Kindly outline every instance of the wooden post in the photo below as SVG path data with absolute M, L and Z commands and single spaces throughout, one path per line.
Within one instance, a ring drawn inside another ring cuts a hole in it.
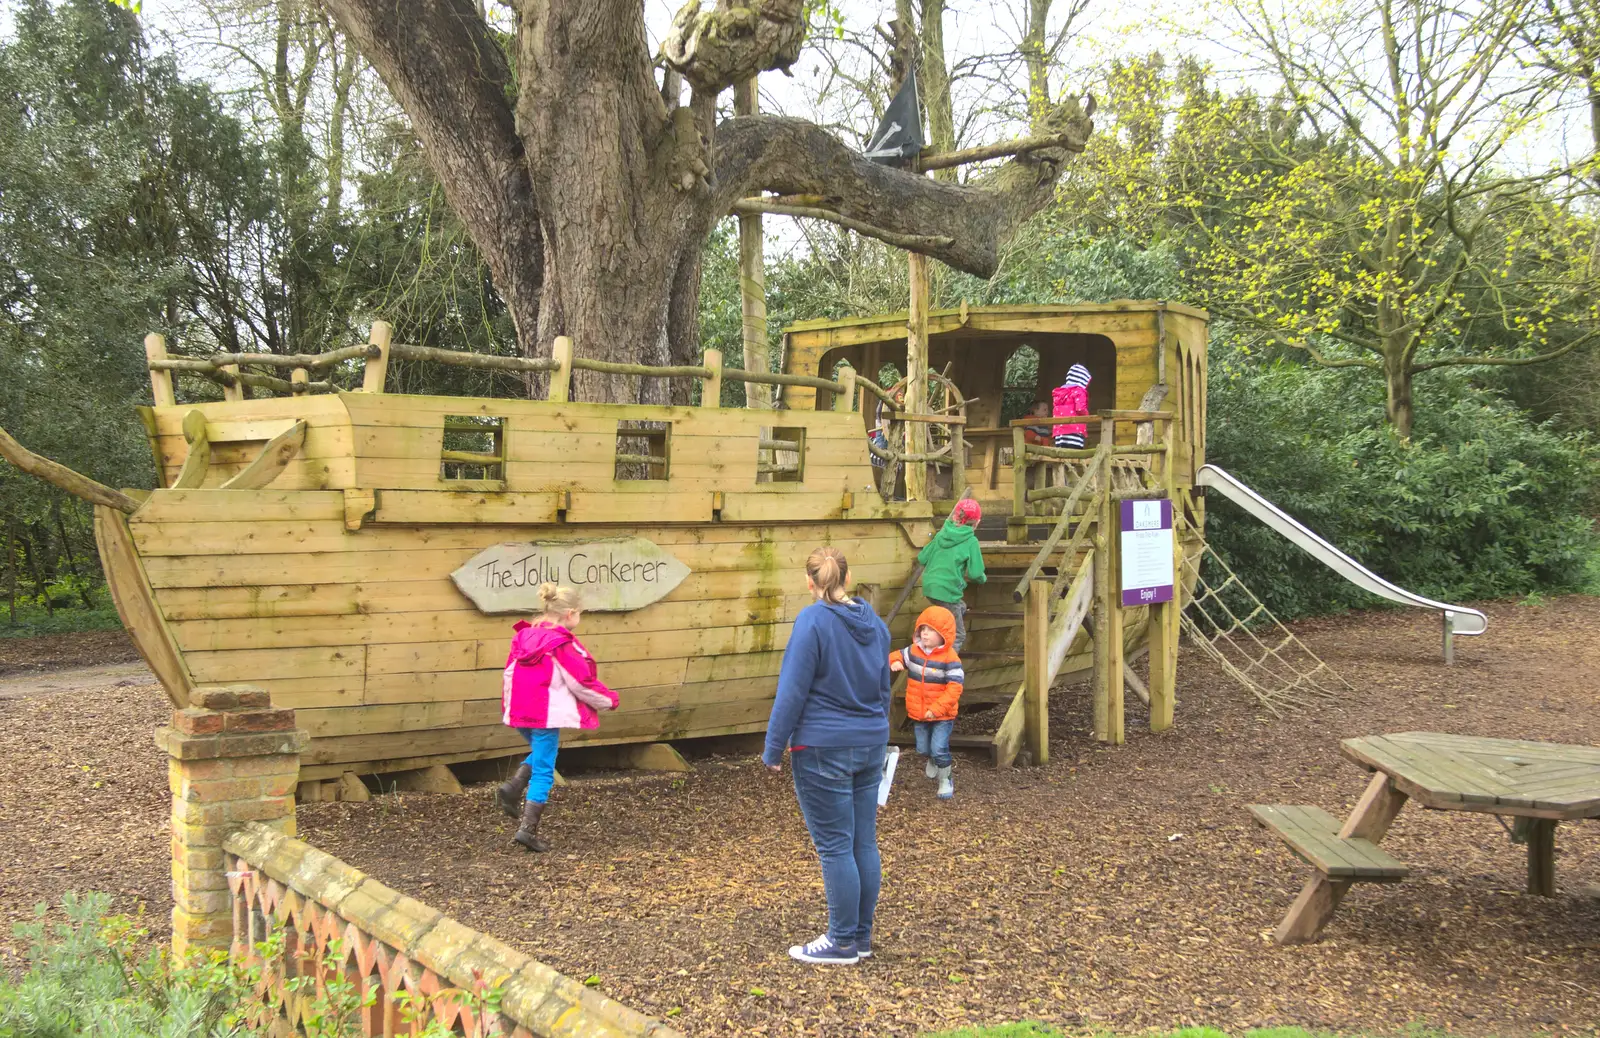
M 723 353 L 716 349 L 706 349 L 703 355 L 703 364 L 711 371 L 711 375 L 702 381 L 701 407 L 719 408 L 722 389 L 723 373 Z
M 373 322 L 369 337 L 370 344 L 379 347 L 379 356 L 375 358 L 369 357 L 365 363 L 362 392 L 380 394 L 384 392 L 393 330 L 390 324 L 381 320 Z
M 853 367 L 846 362 L 839 370 L 836 380 L 846 387 L 846 391 L 838 395 L 834 402 L 835 411 L 850 412 L 856 411 L 856 398 L 858 391 L 856 384 L 857 376 Z
M 1527 892 L 1536 896 L 1555 897 L 1555 833 L 1557 824 L 1555 820 L 1529 818 L 1527 832 L 1528 867 L 1527 872 Z
M 239 365 L 221 365 L 220 370 L 226 375 L 232 377 L 231 384 L 225 383 L 223 387 L 224 401 L 241 401 L 245 398 L 244 385 L 239 378 L 241 370 Z
M 907 385 L 905 407 L 907 414 L 918 415 L 927 413 L 927 378 L 929 363 L 927 332 L 929 293 L 927 257 L 912 252 L 908 257 L 910 292 L 907 345 Z M 927 462 L 907 460 L 905 471 L 907 501 L 926 501 L 928 491 Z M 928 450 L 927 423 L 908 420 L 905 424 L 905 449 L 908 454 L 923 454 Z
M 1024 610 L 1024 651 L 1025 739 L 1027 748 L 1036 766 L 1048 763 L 1048 712 L 1049 676 L 1048 643 L 1051 581 L 1036 579 L 1029 583 Z
M 1453 632 L 1454 620 L 1453 611 L 1445 610 L 1442 614 L 1442 648 L 1445 665 L 1453 665 L 1455 661 L 1453 642 Z
M 1111 491 L 1112 471 L 1112 454 L 1104 455 L 1101 484 L 1104 489 L 1103 506 L 1106 522 L 1108 585 L 1106 638 L 1107 642 L 1108 734 L 1108 741 L 1120 745 L 1125 740 L 1124 682 L 1125 660 L 1123 641 L 1124 633 L 1124 615 L 1121 603 L 1120 556 L 1120 503 L 1113 500 Z M 1101 418 L 1101 443 L 1114 442 L 1115 424 L 1113 419 Z
M 552 356 L 560 366 L 550 374 L 548 399 L 550 402 L 569 403 L 572 377 L 573 343 L 569 336 L 557 336 L 552 345 Z
M 309 371 L 305 368 L 294 368 L 291 373 L 291 392 L 297 396 L 309 392 Z
M 1098 521 L 1095 581 L 1096 602 L 1099 609 L 1093 633 L 1096 670 L 1095 738 L 1117 745 L 1124 741 L 1124 678 L 1123 615 L 1120 599 L 1119 503 L 1114 500 L 1111 487 L 1112 457 L 1108 452 L 1102 458 L 1097 478 L 1101 492 Z M 1101 418 L 1101 443 L 1113 443 L 1114 419 Z
M 175 406 L 175 395 L 172 371 L 151 369 L 149 373 L 152 386 L 153 402 L 155 406 Z M 146 335 L 144 342 L 148 361 L 153 361 L 168 358 L 164 336 L 156 333 Z
M 1151 732 L 1161 732 L 1171 727 L 1174 721 L 1175 689 L 1182 594 L 1181 546 L 1179 541 L 1174 460 L 1174 421 L 1166 420 L 1157 424 L 1164 432 L 1163 453 L 1157 457 L 1161 466 L 1161 481 L 1167 497 L 1173 502 L 1174 586 L 1172 601 L 1151 606 L 1148 628 L 1148 642 L 1150 663 L 1149 702 L 1149 723 Z
M 1027 521 L 1028 503 L 1026 499 L 1027 485 L 1025 428 L 1017 426 L 1012 428 L 1013 440 L 1013 491 L 1012 514 L 1008 522 L 1007 533 L 1007 543 L 1019 544 L 1027 541 Z
M 1107 642 L 1103 634 L 1109 625 L 1107 603 L 1112 592 L 1109 571 L 1109 554 L 1104 516 L 1105 509 L 1103 500 L 1094 519 L 1096 529 L 1093 537 L 1092 574 L 1092 624 L 1090 630 L 1092 641 L 1093 677 L 1091 684 L 1093 695 L 1091 736 L 1095 741 L 1105 742 L 1110 740 L 1109 730 L 1110 696 L 1107 680 L 1110 654 Z
M 761 215 L 740 213 L 738 217 L 739 237 L 739 276 L 742 324 L 743 362 L 745 371 L 767 373 L 770 367 L 765 296 L 763 223 Z M 758 115 L 759 103 L 758 80 L 753 76 L 734 85 L 734 110 L 737 117 Z M 760 409 L 771 408 L 768 387 L 745 382 L 746 407 Z

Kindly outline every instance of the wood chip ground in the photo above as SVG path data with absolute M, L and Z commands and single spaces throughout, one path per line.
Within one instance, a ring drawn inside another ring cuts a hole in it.
M 1337 753 L 1340 737 L 1414 729 L 1600 744 L 1600 600 L 1566 597 L 1539 607 L 1493 604 L 1488 635 L 1457 641 L 1458 665 L 1441 665 L 1436 620 L 1418 612 L 1375 612 L 1296 625 L 1297 632 L 1360 690 L 1347 701 L 1277 721 L 1188 651 L 1182 656 L 1177 729 L 1161 737 L 1142 733 L 1138 702 L 1129 696 L 1128 745 L 1109 751 L 1087 741 L 1088 705 L 1080 686 L 1054 697 L 1050 766 L 998 774 L 974 756 L 958 760 L 956 800 L 938 803 L 916 767 L 905 767 L 881 824 L 886 876 L 876 959 L 855 969 L 811 969 L 788 962 L 784 950 L 824 927 L 820 881 L 790 787 L 744 756 L 699 761 L 693 775 L 580 782 L 558 791 L 546 825 L 557 851 L 535 858 L 506 845 L 511 823 L 488 807 L 488 786 L 458 797 L 404 792 L 359 804 L 303 805 L 302 836 L 387 882 L 645 1011 L 666 1016 L 692 1035 L 907 1035 L 977 1022 L 1040 1018 L 1079 1032 L 1209 1024 L 1230 1028 L 1281 1023 L 1388 1033 L 1419 1023 L 1468 1035 L 1593 1034 L 1600 1015 L 1600 899 L 1581 890 L 1600 883 L 1600 822 L 1561 826 L 1556 899 L 1522 894 L 1526 856 L 1489 816 L 1405 810 L 1382 846 L 1413 870 L 1401 884 L 1356 888 L 1317 944 L 1283 949 L 1269 935 L 1308 872 L 1244 811 L 1249 802 L 1316 804 L 1343 818 L 1362 791 L 1365 775 Z M 122 911 L 145 907 L 157 938 L 168 910 L 165 772 L 148 733 L 167 713 L 157 688 L 111 686 L 0 697 L 0 923 L 15 922 L 68 889 L 107 889 Z M 15 970 L 22 948 L 0 937 L 0 961 Z

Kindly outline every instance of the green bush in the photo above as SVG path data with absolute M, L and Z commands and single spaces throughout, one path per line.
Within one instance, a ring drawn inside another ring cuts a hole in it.
M 45 906 L 38 906 L 36 923 L 18 927 L 17 932 L 29 945 L 30 970 L 17 984 L 0 984 L 0 1038 L 209 1038 L 239 1034 L 225 1017 L 240 995 L 237 978 L 223 959 L 213 958 L 186 968 L 174 968 L 163 948 L 139 951 L 146 935 L 123 916 L 106 916 L 110 898 L 105 894 L 67 895 L 62 900 L 67 922 L 48 928 L 43 921 Z
M 0 638 L 23 638 L 57 634 L 120 629 L 121 621 L 103 585 L 96 589 L 93 608 L 84 608 L 79 605 L 57 605 L 52 613 L 42 605 L 19 598 L 15 612 L 15 622 L 11 622 L 11 615 L 6 611 L 4 599 L 0 599 Z
M 1594 588 L 1600 549 L 1592 518 L 1600 479 L 1600 455 L 1590 438 L 1533 422 L 1522 412 L 1459 373 L 1435 373 L 1419 384 L 1416 431 L 1410 444 L 1397 439 L 1383 425 L 1383 406 L 1366 378 L 1278 359 L 1260 360 L 1234 346 L 1222 328 L 1212 337 L 1207 459 L 1221 466 L 1370 569 L 1408 590 L 1449 602 Z M 1215 495 L 1207 502 L 1209 542 L 1268 606 L 1284 618 L 1380 604 Z

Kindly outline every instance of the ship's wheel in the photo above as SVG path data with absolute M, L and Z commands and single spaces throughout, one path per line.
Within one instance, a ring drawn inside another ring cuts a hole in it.
M 895 484 L 900 466 L 907 463 L 932 463 L 956 466 L 963 459 L 956 449 L 965 445 L 960 431 L 965 426 L 967 401 L 953 381 L 940 372 L 930 371 L 925 378 L 927 387 L 925 415 L 912 417 L 926 425 L 928 432 L 927 450 L 911 454 L 904 451 L 905 429 L 909 419 L 901 409 L 890 412 L 887 404 L 880 400 L 877 425 L 883 428 L 887 446 L 869 442 L 871 453 L 889 463 L 883 490 L 887 493 Z M 908 375 L 899 380 L 888 391 L 888 395 L 902 406 L 909 383 Z

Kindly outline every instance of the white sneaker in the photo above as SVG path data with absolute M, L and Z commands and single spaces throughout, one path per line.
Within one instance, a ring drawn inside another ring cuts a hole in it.
M 930 758 L 925 767 L 925 776 L 931 780 L 938 778 L 939 770 Z
M 939 786 L 936 794 L 939 799 L 952 799 L 954 795 L 954 787 L 952 775 L 953 765 L 943 767 L 938 769 Z
M 835 944 L 828 935 L 824 935 L 807 944 L 789 947 L 789 956 L 798 961 L 814 964 L 855 964 L 860 960 L 860 956 L 855 946 L 841 947 Z

